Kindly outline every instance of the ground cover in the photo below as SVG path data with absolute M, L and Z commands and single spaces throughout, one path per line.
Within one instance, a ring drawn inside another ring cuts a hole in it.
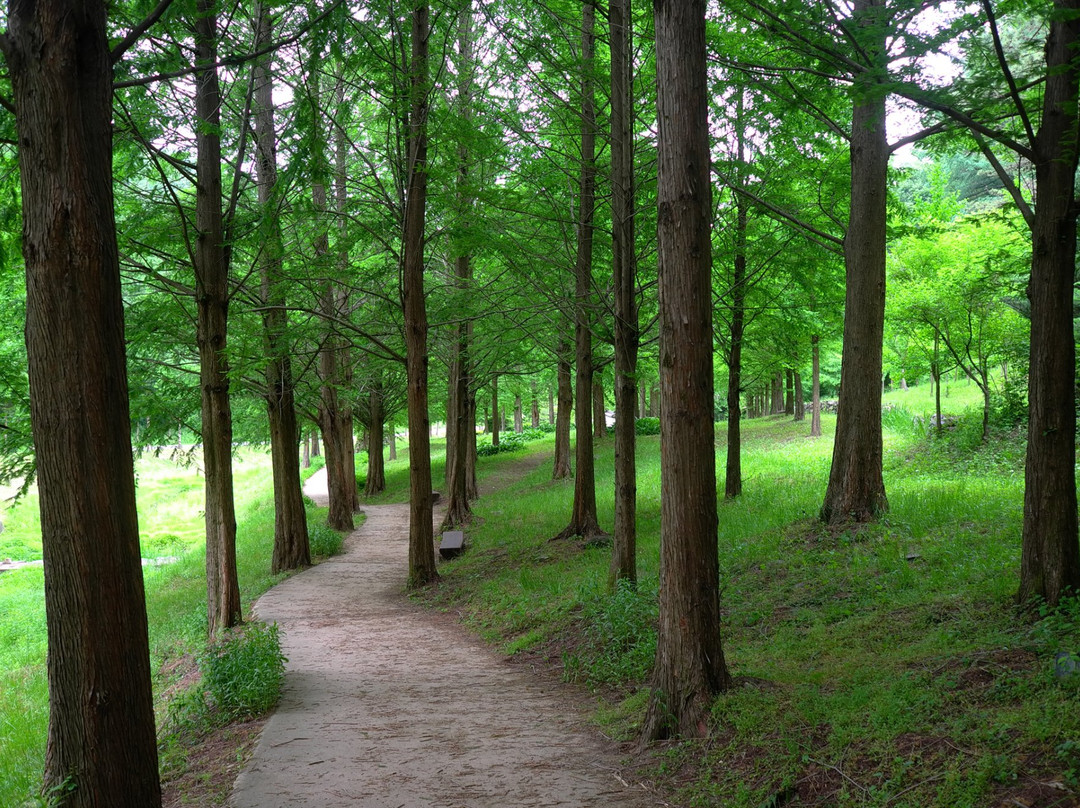
M 1058 612 L 1017 610 L 1012 601 L 1018 582 L 1023 476 L 1022 435 L 1004 430 L 984 447 L 966 421 L 982 425 L 978 411 L 954 411 L 957 421 L 942 440 L 929 437 L 914 390 L 895 403 L 886 434 L 886 483 L 891 509 L 881 521 L 857 530 L 829 533 L 816 520 L 830 463 L 832 418 L 825 417 L 826 437 L 810 440 L 807 426 L 782 417 L 745 421 L 744 496 L 721 504 L 719 536 L 725 652 L 739 686 L 715 701 L 709 739 L 660 746 L 659 767 L 686 805 L 1032 806 L 1075 805 L 1080 784 L 1080 684 L 1057 655 L 1080 652 L 1080 603 L 1071 599 Z M 467 530 L 471 551 L 442 567 L 442 583 L 422 597 L 435 607 L 455 612 L 488 639 L 519 658 L 545 661 L 598 691 L 607 732 L 631 739 L 646 705 L 644 684 L 654 654 L 659 520 L 658 438 L 642 438 L 638 451 L 639 587 L 606 591 L 608 549 L 550 541 L 569 515 L 573 483 L 551 481 L 547 459 L 525 478 L 476 502 L 477 522 Z M 598 446 L 598 501 L 601 525 L 612 525 L 611 442 Z M 965 386 L 953 383 L 949 399 L 962 402 Z

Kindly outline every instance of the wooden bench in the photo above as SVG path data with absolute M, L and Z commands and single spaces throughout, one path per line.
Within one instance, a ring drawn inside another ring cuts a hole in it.
M 449 559 L 461 554 L 464 549 L 464 536 L 463 531 L 457 530 L 453 530 L 442 533 L 439 549 L 441 557 L 445 559 Z

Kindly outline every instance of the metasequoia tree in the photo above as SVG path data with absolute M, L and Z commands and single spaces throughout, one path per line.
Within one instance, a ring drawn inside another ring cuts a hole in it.
M 595 5 L 586 1 L 582 11 L 581 48 L 581 158 L 578 197 L 577 250 L 575 265 L 575 318 L 576 368 L 575 413 L 576 440 L 575 449 L 575 488 L 570 522 L 554 539 L 559 540 L 577 536 L 589 540 L 604 536 L 597 517 L 593 447 L 592 418 L 593 361 L 591 328 L 589 320 L 589 300 L 592 289 L 592 279 L 596 170 L 596 126 L 594 65 L 595 47 Z
M 890 151 L 886 136 L 885 105 L 887 92 L 876 68 L 857 74 L 853 88 L 853 107 L 850 148 L 851 192 L 848 224 L 844 245 L 846 284 L 844 335 L 841 370 L 842 389 L 838 406 L 835 441 L 829 481 L 821 511 L 824 522 L 867 521 L 888 508 L 882 472 L 881 379 L 884 330 L 887 174 Z M 884 0 L 854 0 L 851 26 L 860 49 L 872 68 L 883 67 L 887 58 L 886 29 L 883 19 Z
M 429 5 L 416 3 L 411 16 L 410 101 L 407 147 L 407 179 L 404 226 L 402 241 L 401 292 L 405 328 L 410 468 L 410 520 L 408 582 L 410 586 L 422 586 L 437 580 L 432 519 L 433 504 L 430 459 L 430 424 L 428 410 L 428 326 L 424 293 L 424 240 L 427 186 L 427 121 L 429 98 L 428 42 L 429 34 Z
M 609 0 L 611 79 L 611 173 L 613 253 L 615 401 L 615 507 L 612 555 L 609 571 L 609 585 L 613 587 L 620 578 L 636 584 L 636 443 L 635 420 L 639 331 L 636 276 L 633 83 L 632 10 L 630 0 Z
M 308 94 L 312 112 L 310 155 L 312 170 L 312 199 L 317 221 L 314 245 L 315 267 L 320 274 L 319 307 L 325 325 L 319 353 L 319 399 L 317 417 L 325 449 L 328 490 L 328 525 L 336 530 L 350 531 L 354 528 L 353 513 L 358 506 L 355 466 L 352 410 L 348 403 L 351 369 L 348 347 L 336 323 L 347 315 L 347 292 L 332 272 L 328 226 L 325 217 L 328 204 L 326 182 L 330 169 L 325 147 L 319 66 L 319 59 L 313 54 L 308 79 Z M 347 261 L 347 256 L 338 258 L 337 263 L 340 272 Z
M 661 378 L 661 510 L 660 613 L 656 658 L 651 681 L 649 703 L 642 733 L 646 741 L 677 735 L 703 736 L 713 695 L 730 686 L 719 633 L 719 584 L 715 461 L 710 221 L 712 216 L 706 67 L 705 0 L 672 1 L 655 3 L 659 142 L 658 217 Z
M 470 320 L 460 320 L 452 325 L 455 336 L 452 346 L 447 432 L 447 509 L 442 526 L 444 530 L 467 523 L 473 514 L 469 503 L 468 464 L 470 453 L 475 457 L 476 441 L 475 418 L 475 392 L 473 388 L 469 347 L 472 325 Z M 468 0 L 458 19 L 457 111 L 460 123 L 465 131 L 459 142 L 457 152 L 457 204 L 461 230 L 467 231 L 473 202 L 470 191 L 470 152 L 467 138 L 473 113 L 474 78 L 475 64 L 472 2 Z M 468 246 L 460 239 L 454 259 L 454 280 L 459 290 L 468 291 L 472 279 L 472 255 Z
M 241 605 L 236 563 L 236 525 L 231 458 L 233 438 L 227 352 L 227 336 L 229 297 L 229 261 L 222 208 L 221 94 L 217 68 L 217 17 L 213 0 L 198 0 L 194 25 L 197 68 L 195 76 L 196 138 L 196 227 L 198 232 L 194 252 L 197 316 L 197 342 L 199 351 L 202 439 L 205 480 L 206 572 L 209 634 L 235 625 L 241 620 Z
M 44 556 L 50 711 L 44 780 L 45 792 L 58 792 L 64 808 L 152 808 L 161 804 L 134 479 L 120 279 L 112 184 L 112 64 L 132 42 L 130 37 L 109 54 L 103 2 L 14 2 L 8 8 L 8 30 L 0 38 L 11 81 L 18 134 L 27 294 L 26 341 Z
M 285 291 L 282 275 L 283 253 L 280 222 L 278 216 L 280 201 L 277 183 L 276 140 L 270 55 L 257 59 L 254 70 L 256 163 L 262 239 L 260 262 L 263 332 L 266 351 L 265 392 L 270 427 L 275 507 L 275 526 L 272 572 L 310 566 L 310 547 L 299 473 L 299 441 L 290 350 L 287 338 L 287 317 Z M 271 40 L 271 13 L 264 2 L 256 7 L 256 51 Z

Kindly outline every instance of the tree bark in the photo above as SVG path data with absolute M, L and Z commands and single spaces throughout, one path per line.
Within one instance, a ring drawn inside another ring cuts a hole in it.
M 889 509 L 882 475 L 881 388 L 885 295 L 887 169 L 889 158 L 885 117 L 885 94 L 877 84 L 874 71 L 856 78 L 851 143 L 851 193 L 849 223 L 844 242 L 846 285 L 844 340 L 841 369 L 841 390 L 836 423 L 836 435 L 829 481 L 821 513 L 822 520 L 830 524 L 868 521 Z M 885 58 L 884 27 L 874 22 L 874 10 L 880 8 L 885 0 L 855 0 L 853 15 L 856 30 L 873 30 L 876 41 L 863 42 L 863 47 L 875 64 Z
M 48 638 L 47 671 L 50 709 L 44 778 L 45 792 L 70 780 L 77 788 L 63 797 L 64 808 L 153 808 L 161 804 L 133 467 L 121 289 L 112 186 L 112 73 L 103 3 L 88 0 L 82 3 L 11 3 L 2 45 L 12 85 L 18 137 L 27 297 L 25 330 L 45 574 L 44 592 Z
M 736 193 L 735 253 L 733 263 L 731 290 L 727 401 L 727 440 L 725 482 L 725 499 L 733 499 L 742 494 L 741 457 L 741 420 L 740 399 L 742 384 L 742 353 L 745 325 L 747 227 L 748 223 L 748 204 L 744 196 Z M 745 164 L 745 128 L 742 124 L 744 107 L 744 93 L 740 90 L 737 99 L 737 149 L 740 172 Z
M 637 361 L 640 337 L 637 301 L 637 279 L 634 162 L 633 50 L 632 9 L 630 0 L 609 0 L 610 57 L 611 61 L 611 167 L 613 254 L 615 388 L 614 507 L 613 545 L 608 578 L 609 588 L 614 589 L 620 579 L 636 586 L 636 445 L 635 412 L 637 393 Z
M 424 586 L 438 579 L 435 562 L 432 514 L 433 506 L 430 454 L 430 424 L 428 410 L 428 326 L 424 293 L 424 247 L 427 183 L 427 125 L 429 82 L 428 61 L 429 7 L 426 2 L 415 4 L 411 17 L 410 106 L 408 140 L 408 180 L 403 238 L 402 295 L 406 338 L 410 474 L 410 523 L 408 585 L 412 587 Z
M 210 635 L 241 622 L 242 613 L 236 561 L 236 526 L 232 466 L 232 422 L 226 347 L 229 298 L 229 261 L 225 244 L 221 166 L 220 121 L 221 96 L 217 70 L 217 19 L 212 0 L 198 0 L 194 25 L 198 70 L 196 74 L 196 126 L 197 160 L 195 273 L 197 313 L 197 340 L 200 362 L 201 417 L 204 466 L 204 517 L 206 532 L 206 560 L 208 631 Z
M 549 424 L 555 424 L 555 413 L 554 394 L 552 389 L 549 385 L 547 392 L 548 392 L 548 420 Z
M 1056 2 L 1046 49 L 1047 77 L 1043 92 L 1043 117 L 1036 139 L 1036 206 L 1032 231 L 1032 267 L 1028 293 L 1031 309 L 1028 446 L 1026 468 L 1019 599 L 1025 603 L 1038 596 L 1053 606 L 1070 590 L 1080 590 L 1080 549 L 1078 537 L 1075 467 L 1075 342 L 1073 318 L 1077 213 L 1074 184 L 1078 158 L 1077 125 L 1078 70 L 1075 56 L 1080 37 L 1080 1 Z
M 784 402 L 784 414 L 793 416 L 795 411 L 794 394 L 794 371 L 790 368 L 784 368 L 785 391 Z
M 472 327 L 470 322 L 457 323 L 450 377 L 452 413 L 448 420 L 447 443 L 447 508 L 441 530 L 449 530 L 469 522 L 472 517 L 469 494 L 469 454 L 475 447 L 475 429 L 471 420 L 470 389 L 472 385 L 469 346 Z M 475 58 L 474 49 L 472 4 L 470 0 L 458 18 L 458 38 L 457 115 L 466 127 L 472 126 Z M 462 138 L 457 149 L 458 166 L 456 201 L 461 231 L 469 230 L 473 199 L 469 184 L 470 168 L 470 153 L 467 140 Z M 456 245 L 455 270 L 455 285 L 463 292 L 470 288 L 472 277 L 471 254 L 463 242 Z M 472 445 L 468 434 L 472 429 Z
M 565 339 L 560 339 L 557 352 L 558 407 L 556 421 L 556 436 L 554 453 L 553 480 L 567 479 L 571 476 L 570 451 L 570 444 L 569 440 L 573 397 L 569 356 L 571 348 Z
M 491 433 L 493 446 L 498 446 L 499 442 L 500 422 L 501 418 L 499 409 L 498 390 L 498 374 L 493 374 L 491 387 L 492 405 L 492 424 Z
M 593 390 L 592 394 L 593 410 L 593 422 L 594 438 L 598 440 L 605 438 L 607 433 L 606 422 L 605 396 L 602 381 L 594 375 Z
M 531 399 L 530 422 L 533 429 L 540 428 L 540 413 L 536 382 L 533 380 L 531 387 Z
M 820 336 L 815 334 L 811 337 L 812 349 L 812 386 L 811 409 L 811 437 L 820 437 L 822 433 L 821 424 L 820 372 L 820 353 L 819 346 Z
M 713 399 L 713 362 L 710 225 L 712 212 L 709 146 L 704 0 L 655 4 L 659 136 L 658 231 L 662 409 L 661 418 L 661 508 L 660 614 L 656 656 L 643 732 L 644 740 L 704 735 L 713 696 L 731 685 L 720 640 L 719 585 Z
M 793 371 L 794 393 L 794 421 L 799 422 L 805 420 L 805 405 L 804 392 L 801 375 L 798 370 Z
M 368 462 L 364 496 L 374 496 L 385 490 L 385 470 L 383 458 L 384 424 L 385 417 L 381 384 L 376 381 L 372 386 L 369 392 L 368 451 Z
M 523 400 L 520 394 L 515 394 L 514 413 L 514 432 L 517 434 L 521 434 L 524 430 Z
M 262 213 L 263 254 L 260 268 L 263 330 L 267 361 L 265 370 L 266 394 L 270 429 L 275 508 L 275 530 L 271 572 L 301 568 L 310 565 L 309 539 L 299 473 L 299 437 L 294 398 L 294 386 L 287 332 L 286 302 L 282 269 L 283 253 L 278 208 L 276 145 L 273 99 L 273 83 L 269 68 L 270 54 L 255 62 L 255 123 L 258 199 Z M 261 2 L 257 7 L 256 50 L 272 40 L 271 11 Z
M 311 148 L 313 171 L 312 196 L 315 215 L 319 217 L 314 245 L 315 263 L 324 280 L 320 296 L 320 308 L 323 315 L 324 333 L 319 355 L 320 396 L 318 420 L 326 453 L 326 465 L 328 488 L 328 525 L 337 531 L 350 531 L 354 530 L 353 512 L 358 508 L 358 500 L 353 439 L 353 416 L 351 408 L 346 402 L 351 374 L 347 343 L 335 324 L 346 315 L 348 307 L 347 293 L 331 270 L 329 232 L 325 219 L 327 204 L 326 187 L 322 179 L 331 170 L 322 145 L 323 139 L 317 135 Z M 323 114 L 317 65 L 313 65 L 309 75 L 310 92 L 317 127 L 321 128 Z M 335 173 L 337 201 L 340 210 L 343 206 L 341 196 L 344 191 L 344 157 L 339 153 Z M 347 269 L 347 255 L 339 255 L 337 260 L 339 271 Z M 340 131 L 336 138 L 339 152 L 342 148 Z
M 593 362 L 589 307 L 592 285 L 595 192 L 596 176 L 596 128 L 594 72 L 595 20 L 595 4 L 586 1 L 583 6 L 581 49 L 582 59 L 581 95 L 582 102 L 581 165 L 575 271 L 575 341 L 576 345 L 575 458 L 576 467 L 574 496 L 570 523 L 552 539 L 559 540 L 579 536 L 588 541 L 604 536 L 597 517 L 593 448 L 592 413 Z

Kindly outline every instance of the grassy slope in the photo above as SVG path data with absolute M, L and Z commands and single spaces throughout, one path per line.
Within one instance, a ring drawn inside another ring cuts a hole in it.
M 1073 804 L 1080 774 L 1080 688 L 1052 676 L 1055 651 L 1080 649 L 1080 608 L 1044 619 L 1015 610 L 1022 497 L 1022 451 L 1013 436 L 985 449 L 972 449 L 967 419 L 943 446 L 926 442 L 911 420 L 922 408 L 914 390 L 902 399 L 887 436 L 886 482 L 892 510 L 881 522 L 856 532 L 828 534 L 813 519 L 822 499 L 831 455 L 831 418 L 821 441 L 805 438 L 808 427 L 779 417 L 745 422 L 745 496 L 720 506 L 719 538 L 725 644 L 729 667 L 744 685 L 715 701 L 711 739 L 667 747 L 662 767 L 690 805 L 758 806 L 801 798 L 798 805 L 981 806 L 1012 798 L 1034 805 Z M 645 678 L 653 653 L 659 522 L 658 438 L 639 442 L 639 592 L 605 593 L 608 550 L 547 543 L 567 518 L 573 485 L 550 482 L 547 462 L 514 485 L 476 503 L 481 522 L 469 530 L 472 551 L 443 567 L 444 582 L 427 597 L 439 607 L 453 609 L 505 651 L 539 654 L 561 661 L 568 676 L 607 688 L 609 730 L 630 737 L 643 711 Z M 601 524 L 612 524 L 611 442 L 598 448 L 598 492 Z M 966 390 L 952 389 L 952 407 Z
M 203 646 L 206 620 L 204 554 L 202 550 L 202 483 L 191 468 L 181 468 L 163 459 L 145 458 L 138 462 L 139 486 L 137 491 L 144 554 L 178 554 L 179 562 L 145 571 L 151 653 L 160 722 L 165 708 L 162 696 L 191 665 L 183 661 Z M 47 718 L 47 687 L 44 666 L 46 642 L 41 568 L 30 568 L 0 575 L 0 692 L 5 696 L 0 702 L 0 806 L 17 806 L 40 785 Z M 238 523 L 238 570 L 245 614 L 255 598 L 283 576 L 269 575 L 273 530 L 272 484 L 269 456 L 261 452 L 244 452 L 234 466 Z M 31 496 L 7 521 L 9 532 L 33 558 L 35 547 L 40 554 L 40 536 L 35 536 L 37 501 Z M 325 509 L 309 510 L 309 523 L 325 521 Z M 180 539 L 161 540 L 170 535 Z

